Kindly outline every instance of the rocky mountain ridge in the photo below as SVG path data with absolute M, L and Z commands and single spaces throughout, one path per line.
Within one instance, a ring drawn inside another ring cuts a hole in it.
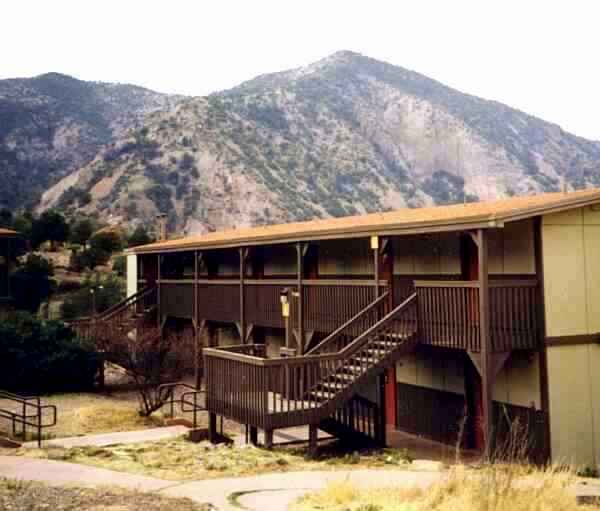
M 230 90 L 199 98 L 181 98 L 146 115 L 140 124 L 124 130 L 105 145 L 90 160 L 60 180 L 42 195 L 42 207 L 59 207 L 67 211 L 101 215 L 113 223 L 151 223 L 159 210 L 169 214 L 170 228 L 189 233 L 239 226 L 369 212 L 396 208 L 481 200 L 513 195 L 600 185 L 600 143 L 577 137 L 552 124 L 499 103 L 464 94 L 417 73 L 350 52 L 339 52 L 307 67 L 258 77 Z

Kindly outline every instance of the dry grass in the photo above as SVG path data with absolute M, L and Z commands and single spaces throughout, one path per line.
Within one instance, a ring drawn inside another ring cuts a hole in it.
M 498 465 L 487 465 L 482 470 L 469 470 L 459 465 L 450 471 L 444 481 L 433 485 L 427 489 L 406 489 L 396 488 L 360 489 L 347 483 L 336 483 L 319 492 L 307 495 L 299 500 L 293 508 L 297 511 L 313 511 L 326 509 L 330 511 L 529 511 L 559 511 L 600 510 L 600 507 L 583 507 L 577 505 L 574 495 L 569 491 L 569 487 L 576 481 L 572 472 L 554 469 L 536 470 L 524 465 Z
M 54 511 L 80 510 L 97 511 L 135 511 L 141 509 L 148 511 L 208 511 L 213 508 L 209 505 L 199 504 L 185 498 L 170 498 L 148 493 L 129 491 L 111 487 L 98 488 L 54 487 L 39 483 L 28 482 L 0 479 L 0 509 L 7 510 L 17 510 L 46 511 L 50 508 Z
M 326 451 L 321 458 L 314 460 L 305 457 L 306 448 L 283 448 L 268 450 L 249 446 L 243 447 L 213 446 L 207 442 L 197 443 L 188 442 L 182 437 L 175 439 L 153 442 L 102 447 L 78 447 L 69 449 L 54 447 L 39 449 L 20 449 L 9 452 L 14 455 L 67 461 L 125 472 L 150 476 L 168 480 L 198 480 L 223 477 L 232 477 L 284 471 L 311 470 L 345 470 L 361 468 L 406 468 L 410 466 L 404 451 L 389 449 L 378 451 L 348 454 L 341 451 Z
M 164 419 L 159 412 L 148 418 L 140 417 L 138 413 L 137 396 L 135 392 L 122 392 L 110 395 L 86 393 L 59 394 L 41 398 L 43 403 L 57 406 L 58 421 L 56 426 L 44 429 L 44 437 L 55 438 L 97 433 L 103 433 L 134 430 L 160 426 L 164 424 Z M 0 432 L 9 433 L 10 423 L 3 419 L 0 423 Z

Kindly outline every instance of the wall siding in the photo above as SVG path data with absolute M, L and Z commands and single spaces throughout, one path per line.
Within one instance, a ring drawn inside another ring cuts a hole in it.
M 437 390 L 459 394 L 464 394 L 464 358 L 465 354 L 461 352 L 441 352 L 435 355 L 429 352 L 418 352 L 402 358 L 396 364 L 396 379 L 398 383 L 404 383 Z M 499 401 L 513 405 L 528 407 L 533 403 L 536 409 L 541 409 L 539 377 L 539 359 L 537 353 L 531 358 L 529 354 L 516 352 L 509 359 L 496 378 L 493 389 L 493 399 Z
M 393 239 L 394 249 L 394 275 L 424 275 L 428 274 L 451 275 L 460 275 L 461 271 L 460 256 L 460 238 L 458 233 L 440 234 L 403 237 Z M 535 262 L 533 222 L 529 220 L 507 223 L 503 229 L 490 230 L 489 243 L 489 262 L 490 274 L 494 275 L 527 274 L 531 275 L 535 274 Z
M 324 241 L 319 243 L 318 267 L 319 275 L 323 276 L 332 275 L 346 275 L 350 276 L 367 275 L 372 275 L 374 271 L 373 251 L 370 248 L 370 239 L 350 239 L 346 240 Z
M 600 217 L 600 212 L 588 207 L 557 214 L 543 216 L 542 234 L 544 261 L 545 313 L 547 336 L 552 337 L 600 333 Z M 600 462 L 600 405 L 593 397 L 600 394 L 600 345 L 551 346 L 547 348 L 550 409 L 550 421 L 553 461 L 589 466 L 598 466 Z

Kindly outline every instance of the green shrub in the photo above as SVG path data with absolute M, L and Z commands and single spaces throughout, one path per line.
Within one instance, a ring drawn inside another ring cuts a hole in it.
M 62 312 L 63 318 L 68 319 L 89 316 L 93 314 L 93 306 L 95 301 L 96 312 L 101 313 L 117 303 L 124 298 L 124 285 L 123 280 L 114 275 L 109 275 L 102 279 L 99 275 L 87 278 L 80 289 L 66 297 L 62 305 Z M 94 293 L 90 293 L 93 289 Z
M 90 346 L 78 340 L 71 329 L 61 322 L 40 320 L 25 312 L 20 312 L 13 315 L 8 319 L 0 322 L 0 338 L 2 345 L 2 357 L 0 357 L 0 388 L 18 392 L 51 393 L 49 392 L 84 390 L 92 388 L 98 368 L 98 358 Z
M 54 280 L 50 278 L 54 275 L 54 270 L 50 261 L 39 255 L 30 254 L 22 265 L 10 276 L 12 293 L 14 300 L 14 304 L 17 309 L 28 311 L 33 313 L 37 311 L 41 303 L 49 297 L 55 289 L 56 284 Z

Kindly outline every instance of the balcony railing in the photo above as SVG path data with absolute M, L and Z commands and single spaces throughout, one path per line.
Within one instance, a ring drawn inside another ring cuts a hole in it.
M 160 282 L 161 314 L 189 318 L 194 317 L 194 303 L 198 308 L 198 318 L 226 322 L 240 321 L 241 310 L 240 303 L 240 279 L 228 279 L 170 280 L 164 279 Z M 302 281 L 303 291 L 303 323 L 305 331 L 331 332 L 367 306 L 375 299 L 375 282 L 371 280 L 306 279 Z M 275 328 L 281 328 L 285 326 L 281 311 L 280 297 L 282 289 L 286 288 L 290 290 L 290 325 L 297 329 L 298 321 L 298 281 L 294 279 L 244 279 L 244 311 L 246 323 Z M 385 293 L 387 289 L 387 281 L 380 281 L 380 293 Z
M 480 351 L 479 281 L 415 281 L 418 299 L 418 329 L 421 343 L 445 347 Z M 490 337 L 493 351 L 506 351 L 514 349 L 533 349 L 538 347 L 540 338 L 537 295 L 537 280 L 526 280 L 504 281 L 490 281 Z

